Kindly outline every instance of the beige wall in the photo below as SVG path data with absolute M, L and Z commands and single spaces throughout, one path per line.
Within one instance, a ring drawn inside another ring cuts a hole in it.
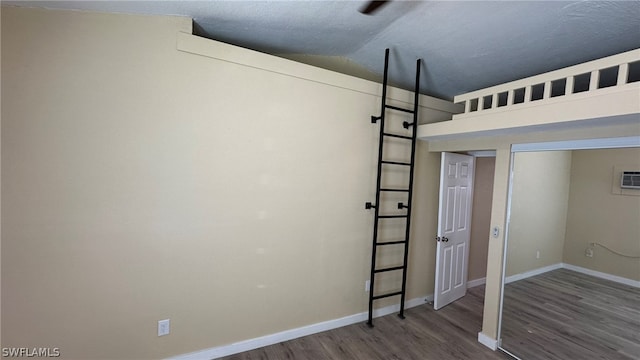
M 571 172 L 571 185 L 566 233 L 566 240 L 564 244 L 564 262 L 590 269 L 635 280 L 640 280 L 640 259 L 630 259 L 612 253 L 599 246 L 593 247 L 593 258 L 585 256 L 585 252 L 591 242 L 600 243 L 618 252 L 632 256 L 640 256 L 640 190 L 627 190 L 625 194 L 621 194 L 619 183 L 620 179 L 618 169 L 634 171 L 640 170 L 640 149 L 636 148 L 622 149 L 587 150 L 574 151 Z
M 159 358 L 231 343 L 365 311 L 367 300 L 363 282 L 368 278 L 371 246 L 372 214 L 363 205 L 374 197 L 378 127 L 369 123 L 369 116 L 379 110 L 380 85 L 235 47 L 178 34 L 192 29 L 188 18 L 115 15 L 13 8 L 2 9 L 2 346 L 59 347 L 64 358 Z M 437 204 L 439 156 L 419 144 L 408 292 L 408 300 L 432 294 Z M 450 110 L 444 102 L 422 97 L 424 122 L 439 120 Z M 171 318 L 171 335 L 156 337 L 157 320 Z M 399 101 L 413 98 L 409 92 L 391 91 Z
M 469 254 L 468 275 L 469 280 L 480 279 L 486 277 L 488 246 L 491 225 L 490 221 L 494 174 L 495 170 L 495 157 L 477 157 L 475 160 L 475 166 L 472 217 Z
M 507 250 L 507 261 L 506 276 L 522 273 L 562 262 L 563 246 L 565 235 L 571 171 L 571 151 L 548 151 L 546 152 L 530 152 L 516 153 L 514 157 L 511 206 Z

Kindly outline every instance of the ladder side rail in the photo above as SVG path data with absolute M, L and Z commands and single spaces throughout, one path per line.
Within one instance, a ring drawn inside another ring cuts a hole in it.
M 418 59 L 416 65 L 416 77 L 414 97 L 414 110 L 413 114 L 411 155 L 408 194 L 407 212 L 406 229 L 403 264 L 404 268 L 402 275 L 402 285 L 399 317 L 404 319 L 404 313 L 406 290 L 406 283 L 408 267 L 408 255 L 409 247 L 412 206 L 412 198 L 415 162 L 416 146 L 416 141 L 418 118 L 419 96 L 420 68 L 422 60 Z
M 382 162 L 384 138 L 385 113 L 386 105 L 386 96 L 388 72 L 389 49 L 385 49 L 385 59 L 383 79 L 382 100 L 381 113 L 379 118 L 380 122 L 377 172 L 376 189 L 374 215 L 374 224 L 372 244 L 371 270 L 370 274 L 369 293 L 368 316 L 367 324 L 372 327 L 374 322 L 372 322 L 374 294 L 375 272 L 377 249 L 377 242 L 380 201 L 380 194 L 382 170 Z

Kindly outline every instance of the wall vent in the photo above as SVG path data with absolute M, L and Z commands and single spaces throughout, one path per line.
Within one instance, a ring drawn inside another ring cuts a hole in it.
M 640 171 L 623 171 L 622 174 L 621 179 L 621 183 L 620 187 L 624 189 L 640 189 Z

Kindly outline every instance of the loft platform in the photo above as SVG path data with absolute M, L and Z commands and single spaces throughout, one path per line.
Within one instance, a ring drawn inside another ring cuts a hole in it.
M 562 130 L 603 125 L 637 124 L 640 128 L 640 48 L 627 52 L 475 91 L 459 95 L 454 98 L 455 104 L 464 104 L 464 112 L 453 116 L 452 120 L 420 125 L 417 130 L 417 137 L 422 140 L 444 140 L 470 137 L 518 134 L 535 131 Z

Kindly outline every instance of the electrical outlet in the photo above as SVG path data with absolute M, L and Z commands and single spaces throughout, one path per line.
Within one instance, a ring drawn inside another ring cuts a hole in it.
M 162 320 L 158 321 L 158 336 L 162 336 L 167 335 L 170 333 L 170 319 L 164 319 L 166 320 Z
M 366 280 L 365 283 L 365 292 L 369 292 L 370 290 L 370 280 Z
M 585 256 L 588 257 L 593 257 L 593 250 L 591 248 L 587 248 L 585 251 Z
M 540 257 L 540 251 L 538 251 L 540 250 L 536 251 L 536 259 L 539 259 Z

